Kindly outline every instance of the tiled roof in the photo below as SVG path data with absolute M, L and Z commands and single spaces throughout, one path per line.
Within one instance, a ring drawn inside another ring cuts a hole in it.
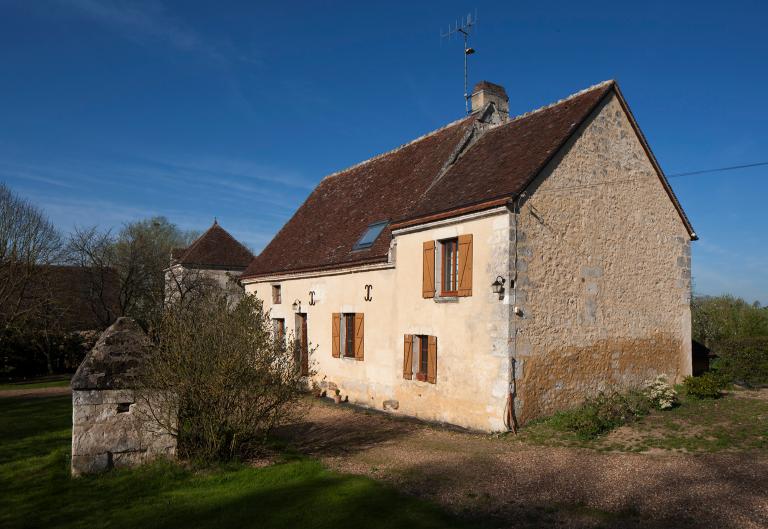
M 177 264 L 202 267 L 208 266 L 235 269 L 247 267 L 253 258 L 253 254 L 215 221 L 213 225 L 186 249 L 172 249 L 172 260 Z
M 482 111 L 420 138 L 402 147 L 325 178 L 261 253 L 246 269 L 244 277 L 256 277 L 270 274 L 346 267 L 360 264 L 386 261 L 391 238 L 391 225 L 386 228 L 369 249 L 353 252 L 354 245 L 370 224 L 384 219 L 401 226 L 444 214 L 449 216 L 469 209 L 502 203 L 523 191 L 548 163 L 609 92 L 617 88 L 612 80 L 594 86 L 556 103 L 528 113 L 496 126 L 482 122 Z

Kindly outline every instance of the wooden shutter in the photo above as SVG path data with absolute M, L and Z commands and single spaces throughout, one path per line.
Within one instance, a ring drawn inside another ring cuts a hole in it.
M 356 313 L 354 317 L 355 319 L 354 349 L 355 359 L 361 362 L 364 358 L 364 315 L 361 313 Z
M 458 291 L 457 295 L 460 297 L 472 296 L 473 254 L 473 241 L 472 234 L 458 236 L 458 266 L 459 272 Z
M 404 348 L 403 371 L 403 378 L 406 379 L 411 380 L 412 378 L 413 369 L 412 365 L 413 359 L 413 336 L 406 334 L 404 337 Z
M 332 313 L 332 356 L 336 358 L 340 358 L 340 335 L 341 313 Z
M 423 298 L 434 298 L 435 294 L 435 241 L 425 241 L 423 244 L 423 283 L 422 292 Z
M 427 381 L 430 383 L 436 383 L 437 363 L 437 351 L 436 336 L 428 336 L 428 352 Z

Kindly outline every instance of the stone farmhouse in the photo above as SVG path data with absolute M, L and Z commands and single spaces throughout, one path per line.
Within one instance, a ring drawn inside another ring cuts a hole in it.
M 637 385 L 661 373 L 675 380 L 691 373 L 690 291 L 690 244 L 695 234 L 615 81 L 604 82 L 540 109 L 510 119 L 507 94 L 501 86 L 481 81 L 471 93 L 471 114 L 396 149 L 325 177 L 259 256 L 252 260 L 240 279 L 248 292 L 261 298 L 279 330 L 294 334 L 311 354 L 316 383 L 358 405 L 484 431 L 497 431 L 579 403 L 584 397 L 604 389 Z

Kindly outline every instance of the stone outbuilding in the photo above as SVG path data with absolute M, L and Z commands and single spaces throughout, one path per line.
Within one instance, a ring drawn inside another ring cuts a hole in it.
M 226 291 L 231 299 L 238 299 L 243 291 L 239 278 L 254 257 L 250 250 L 214 220 L 213 224 L 187 248 L 176 248 L 172 250 L 170 265 L 165 271 L 166 277 L 166 299 L 176 299 L 190 291 L 194 292 L 201 281 L 213 282 Z
M 72 459 L 71 470 L 74 475 L 102 472 L 112 468 L 134 466 L 159 457 L 175 457 L 176 438 L 157 427 L 150 417 L 150 409 L 145 400 L 137 397 L 135 378 L 143 358 L 151 352 L 152 346 L 148 337 L 134 320 L 122 316 L 101 335 L 78 369 L 72 380 L 73 423 L 72 434 Z

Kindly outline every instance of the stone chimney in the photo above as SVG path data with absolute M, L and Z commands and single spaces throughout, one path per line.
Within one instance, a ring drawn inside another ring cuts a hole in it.
M 509 113 L 509 108 L 508 97 L 504 87 L 487 81 L 480 81 L 475 86 L 471 95 L 471 109 L 473 113 L 481 110 L 490 102 L 494 103 L 497 111 L 507 117 Z

